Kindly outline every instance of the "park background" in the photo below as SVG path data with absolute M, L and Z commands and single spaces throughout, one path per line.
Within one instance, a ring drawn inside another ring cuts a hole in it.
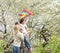
M 30 42 L 33 48 L 33 49 L 32 53 L 60 53 L 60 0 L 0 0 L 0 53 L 4 53 L 4 51 L 11 51 L 12 49 L 11 50 L 12 45 L 11 41 L 12 43 L 12 38 L 13 32 L 12 34 L 14 24 L 17 20 L 18 21 L 19 16 L 18 16 L 21 12 L 22 14 L 22 10 L 27 9 L 31 11 L 32 13 L 33 11 L 33 14 L 29 19 L 27 24 L 30 29 L 32 30 L 29 37 Z

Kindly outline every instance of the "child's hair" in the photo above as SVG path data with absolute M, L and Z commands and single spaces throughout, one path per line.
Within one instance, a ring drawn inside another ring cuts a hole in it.
M 16 27 L 14 27 L 14 30 L 15 36 L 18 32 L 18 28 Z
M 18 28 L 16 27 L 14 27 L 14 30 L 18 30 Z

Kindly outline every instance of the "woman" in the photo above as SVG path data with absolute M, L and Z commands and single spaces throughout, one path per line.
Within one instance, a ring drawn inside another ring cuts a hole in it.
M 20 21 L 20 30 L 21 28 L 20 32 L 23 33 L 25 46 L 26 46 L 31 53 L 32 49 L 32 48 L 30 43 L 28 37 L 27 37 L 30 31 L 27 31 L 27 27 L 25 23 L 26 21 L 23 17 Z
M 30 31 L 27 31 L 27 27 L 26 22 L 27 24 L 27 20 L 32 14 L 33 16 L 33 13 L 27 9 L 25 9 L 25 11 L 24 9 L 20 15 L 19 13 L 20 19 L 19 20 L 21 28 L 23 29 L 19 31 L 22 32 L 24 36 L 24 42 L 29 51 L 32 51 L 32 48 L 30 43 L 28 37 L 27 37 Z
M 19 31 L 20 24 L 17 22 L 16 21 L 14 29 L 14 33 L 13 37 L 14 39 L 13 46 L 12 53 L 20 53 L 20 49 L 21 41 L 24 41 L 24 37 L 22 33 L 20 32 Z

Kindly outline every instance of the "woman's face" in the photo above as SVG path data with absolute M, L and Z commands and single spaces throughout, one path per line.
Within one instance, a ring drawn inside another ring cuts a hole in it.
M 24 20 L 23 19 L 22 23 L 23 25 L 26 21 L 25 17 Z
M 26 23 L 27 20 L 29 16 L 26 16 L 24 19 L 23 23 L 22 21 L 23 24 Z
M 25 19 L 22 23 L 24 24 L 26 22 Z
M 28 18 L 28 16 L 26 16 L 26 19 L 25 17 L 23 22 L 26 23 L 26 22 Z

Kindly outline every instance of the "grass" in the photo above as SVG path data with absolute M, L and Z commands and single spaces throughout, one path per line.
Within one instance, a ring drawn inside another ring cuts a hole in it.
M 33 48 L 33 49 L 32 53 L 38 53 L 39 52 L 38 48 Z
M 4 53 L 4 41 L 2 40 L 0 40 L 0 53 Z
M 33 49 L 32 53 L 60 53 L 60 37 L 55 36 L 51 36 L 50 41 L 49 39 L 49 44 L 47 44 L 43 49 L 42 42 L 40 42 L 39 47 L 37 47 L 33 48 Z M 4 41 L 2 40 L 0 40 L 0 53 L 4 53 Z M 38 44 L 37 43 L 37 45 L 38 45 Z
M 60 37 L 56 36 L 52 35 L 54 36 L 51 36 L 49 43 L 50 44 L 48 44 L 43 48 L 42 43 L 41 41 L 38 48 L 33 48 L 33 49 L 32 53 L 60 53 Z

